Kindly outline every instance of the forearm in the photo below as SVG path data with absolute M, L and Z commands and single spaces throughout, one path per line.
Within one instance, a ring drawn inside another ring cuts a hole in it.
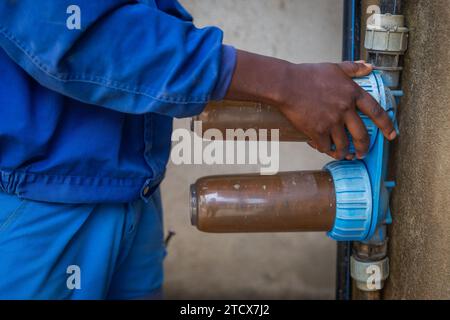
M 237 60 L 235 69 L 230 86 L 225 98 L 230 100 L 253 101 L 257 101 L 275 105 L 279 104 L 282 99 L 281 93 L 282 91 L 281 85 L 286 81 L 288 68 L 292 64 L 283 60 L 256 54 L 240 50 L 237 50 Z

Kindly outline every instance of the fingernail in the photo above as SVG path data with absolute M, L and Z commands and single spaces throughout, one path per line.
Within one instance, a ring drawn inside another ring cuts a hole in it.
M 363 160 L 366 156 L 365 154 L 363 155 L 359 155 L 361 154 L 357 155 L 357 157 L 359 160 Z
M 397 134 L 395 130 L 389 135 L 389 140 L 394 140 L 397 136 Z
M 369 63 L 364 62 L 364 65 L 369 68 L 373 68 L 373 65 Z

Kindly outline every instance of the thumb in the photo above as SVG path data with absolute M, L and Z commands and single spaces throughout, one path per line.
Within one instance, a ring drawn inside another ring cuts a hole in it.
M 348 76 L 352 78 L 357 77 L 361 77 L 365 76 L 369 74 L 373 71 L 373 67 L 372 65 L 361 60 L 361 61 L 352 62 L 348 61 L 343 62 L 338 64 L 338 65 Z

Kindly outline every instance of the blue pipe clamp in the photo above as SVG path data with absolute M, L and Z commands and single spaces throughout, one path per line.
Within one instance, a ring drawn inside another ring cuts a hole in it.
M 389 141 L 384 138 L 383 134 L 368 117 L 360 113 L 362 119 L 367 128 L 370 138 L 370 147 L 367 156 L 362 160 L 332 162 L 324 167 L 332 174 L 336 195 L 336 217 L 334 227 L 327 235 L 333 239 L 339 241 L 357 241 L 371 243 L 382 243 L 386 237 L 386 226 L 392 223 L 392 219 L 389 204 L 390 193 L 395 186 L 395 182 L 387 180 L 387 176 L 389 149 Z M 353 80 L 376 99 L 382 108 L 387 111 L 398 132 L 396 117 L 397 109 L 397 97 L 384 85 L 380 71 L 375 71 L 368 76 Z M 354 152 L 354 147 L 351 143 L 350 151 Z

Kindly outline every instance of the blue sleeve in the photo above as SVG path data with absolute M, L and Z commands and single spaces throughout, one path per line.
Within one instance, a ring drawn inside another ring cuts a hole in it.
M 0 45 L 14 61 L 43 86 L 80 101 L 128 113 L 140 113 L 154 112 L 175 117 L 187 117 L 200 113 L 208 101 L 223 99 L 230 82 L 235 62 L 235 52 L 233 48 L 222 44 L 223 32 L 215 27 L 197 29 L 191 21 L 184 21 L 161 11 L 154 5 L 125 0 L 39 0 L 22 0 L 18 1 L 0 1 Z M 68 7 L 75 3 L 81 8 L 81 30 L 69 30 L 66 25 Z
M 236 51 L 234 47 L 230 46 L 224 45 L 222 49 L 221 66 L 218 79 L 215 87 L 212 94 L 211 99 L 216 101 L 223 100 L 227 92 L 230 85 L 236 64 Z

